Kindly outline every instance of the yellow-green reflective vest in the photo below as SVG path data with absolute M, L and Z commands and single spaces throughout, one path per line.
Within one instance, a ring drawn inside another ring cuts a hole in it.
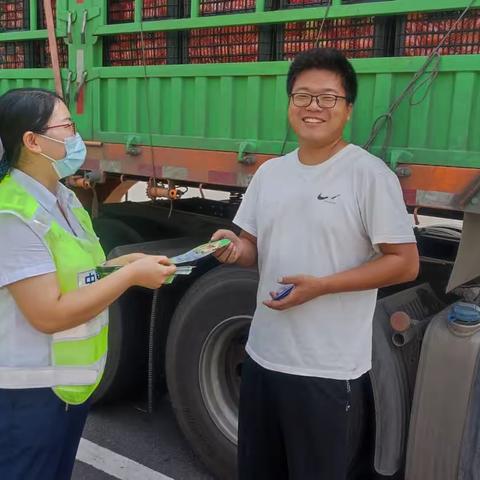
M 95 318 L 86 323 L 74 328 L 53 334 L 51 344 L 51 365 L 47 367 L 2 367 L 2 385 L 6 384 L 14 388 L 34 388 L 39 384 L 51 386 L 58 397 L 68 404 L 80 404 L 85 402 L 94 391 L 101 379 L 106 361 L 108 338 L 108 308 Z M 13 214 L 21 219 L 42 238 L 53 259 L 61 293 L 67 293 L 97 280 L 96 267 L 105 261 L 105 255 L 92 227 L 90 217 L 75 196 L 72 211 L 86 233 L 86 238 L 78 238 L 64 229 L 48 214 L 42 209 L 36 199 L 8 174 L 0 183 L 0 214 Z

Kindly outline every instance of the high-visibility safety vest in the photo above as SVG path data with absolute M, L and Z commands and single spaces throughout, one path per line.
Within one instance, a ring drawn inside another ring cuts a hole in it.
M 68 404 L 78 405 L 85 402 L 94 391 L 101 379 L 106 361 L 108 338 L 108 308 L 95 318 L 77 327 L 53 334 L 51 338 L 51 365 L 35 367 L 0 367 L 0 384 L 5 388 L 36 388 L 40 385 L 52 387 L 57 396 Z M 72 211 L 86 233 L 86 238 L 79 238 L 68 232 L 41 208 L 37 200 L 22 186 L 8 175 L 0 183 L 0 214 L 13 214 L 22 220 L 43 239 L 53 259 L 61 293 L 64 294 L 94 282 L 98 278 L 95 268 L 105 261 L 105 255 L 92 227 L 90 217 L 75 196 Z

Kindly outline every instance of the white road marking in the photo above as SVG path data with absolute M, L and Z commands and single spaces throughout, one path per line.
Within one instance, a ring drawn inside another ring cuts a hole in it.
M 145 466 L 87 440 L 82 438 L 79 447 L 76 458 L 80 461 L 121 480 L 173 480 L 172 478 L 155 471 Z

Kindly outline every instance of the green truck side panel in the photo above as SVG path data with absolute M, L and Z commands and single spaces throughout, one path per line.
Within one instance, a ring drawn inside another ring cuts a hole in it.
M 70 107 L 85 139 L 124 144 L 134 134 L 140 144 L 181 148 L 238 151 L 242 143 L 249 142 L 250 153 L 280 154 L 295 147 L 295 136 L 288 130 L 286 117 L 287 99 L 285 86 L 288 62 L 272 62 L 196 65 L 176 65 L 137 67 L 102 67 L 102 35 L 113 33 L 255 23 L 261 23 L 322 18 L 326 10 L 322 7 L 263 12 L 261 2 L 254 13 L 198 17 L 198 2 L 194 2 L 191 18 L 106 26 L 105 2 L 86 0 L 84 4 L 75 4 L 70 7 L 74 13 L 73 42 L 69 47 L 69 65 L 61 72 L 65 83 L 69 69 L 74 77 Z M 441 57 L 436 78 L 426 75 L 425 81 L 411 97 L 405 98 L 393 117 L 391 135 L 385 148 L 386 128 L 381 132 L 371 150 L 389 161 L 480 168 L 480 55 L 454 55 Z M 375 119 L 386 112 L 393 101 L 403 90 L 424 61 L 426 57 L 390 57 L 352 60 L 360 80 L 359 97 L 345 135 L 353 142 L 362 145 L 368 138 Z M 470 2 L 455 0 L 438 0 L 419 3 L 412 0 L 395 0 L 343 6 L 336 0 L 328 13 L 330 18 L 357 15 L 386 14 L 459 8 Z M 52 73 L 47 69 L 22 69 L 18 70 L 0 70 L 0 94 L 12 88 L 28 86 L 53 88 Z M 81 74 L 78 54 L 83 50 L 87 77 L 84 114 L 76 115 L 74 95 Z M 0 33 L 0 41 L 46 37 L 46 31 L 32 29 L 28 31 Z M 64 35 L 67 15 L 61 2 L 58 9 L 57 34 Z M 82 14 L 86 7 L 88 11 L 86 42 L 81 44 L 80 33 Z M 137 8 L 136 19 L 141 11 Z

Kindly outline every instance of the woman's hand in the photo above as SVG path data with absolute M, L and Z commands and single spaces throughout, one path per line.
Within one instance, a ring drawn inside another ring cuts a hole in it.
M 129 271 L 133 285 L 141 286 L 146 288 L 155 289 L 160 288 L 168 277 L 174 274 L 176 270 L 176 266 L 172 264 L 168 258 L 164 256 L 145 255 L 145 256 L 134 261 L 125 266 L 124 269 Z
M 109 260 L 105 262 L 104 266 L 124 266 L 131 263 L 143 258 L 147 256 L 146 254 L 137 252 L 139 253 L 132 253 L 120 256 Z

